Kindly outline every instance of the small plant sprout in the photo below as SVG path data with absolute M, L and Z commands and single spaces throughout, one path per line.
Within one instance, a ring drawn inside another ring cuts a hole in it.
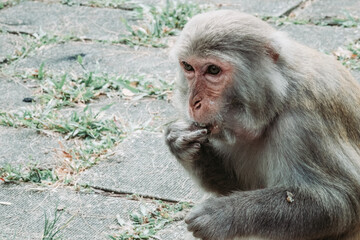
M 61 224 L 61 218 L 64 212 L 64 209 L 59 209 L 61 208 L 56 207 L 53 218 L 49 217 L 46 212 L 45 210 L 44 213 L 44 218 L 45 218 L 43 235 L 42 240 L 54 240 L 61 239 L 61 238 L 60 234 L 63 229 L 65 229 L 75 216 L 71 216 L 65 223 Z

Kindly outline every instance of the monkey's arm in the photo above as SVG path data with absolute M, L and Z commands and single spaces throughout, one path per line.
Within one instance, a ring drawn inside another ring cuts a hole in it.
M 168 127 L 166 134 L 166 141 L 171 151 L 182 165 L 195 179 L 205 190 L 221 195 L 226 195 L 234 191 L 239 190 L 238 181 L 235 177 L 234 172 L 226 171 L 222 161 L 213 150 L 208 141 L 208 131 L 203 128 L 194 128 L 194 126 L 187 122 L 183 121 L 178 121 Z
M 357 216 L 358 212 L 353 205 L 357 200 L 347 192 L 348 188 L 342 190 L 324 186 L 303 186 L 301 187 L 280 187 L 244 192 L 238 192 L 228 196 L 211 199 L 198 206 L 190 213 L 186 219 L 188 226 L 188 230 L 192 231 L 195 237 L 208 240 L 217 240 L 232 239 L 233 237 L 250 236 L 261 237 L 267 239 L 290 239 L 294 240 L 313 239 L 329 239 L 325 237 L 341 235 L 353 230 L 358 223 Z M 294 196 L 289 196 L 288 191 Z
M 192 167 L 189 169 L 192 174 L 203 188 L 208 191 L 213 192 L 219 195 L 227 195 L 235 191 L 240 190 L 240 186 L 234 172 L 229 169 L 226 170 L 224 166 L 223 159 L 217 156 L 217 155 L 210 144 L 203 144 L 200 151 L 198 159 L 192 163 Z
M 350 151 L 351 146 L 336 149 L 334 144 L 328 144 L 331 139 L 326 129 L 318 129 L 316 125 L 312 125 L 308 122 L 318 122 L 304 113 L 300 116 L 289 117 L 276 123 L 275 130 L 268 141 L 269 147 L 264 150 L 261 155 L 266 167 L 262 167 L 263 171 L 260 177 L 264 177 L 267 188 L 250 191 L 238 192 L 206 201 L 191 212 L 186 220 L 189 229 L 197 237 L 208 240 L 219 240 L 230 239 L 236 236 L 255 236 L 273 239 L 290 239 L 294 240 L 313 239 L 330 239 L 334 236 L 339 236 L 355 230 L 360 221 L 360 198 L 358 169 L 352 171 L 348 169 L 360 167 L 351 163 L 351 153 L 344 151 Z

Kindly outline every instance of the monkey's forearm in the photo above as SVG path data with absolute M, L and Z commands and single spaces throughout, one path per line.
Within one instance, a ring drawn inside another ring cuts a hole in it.
M 227 229 L 226 237 L 219 235 L 217 239 L 226 239 L 235 237 L 248 236 L 264 237 L 271 239 L 290 239 L 294 240 L 313 239 L 321 239 L 341 233 L 342 234 L 355 229 L 357 209 L 352 208 L 350 200 L 345 194 L 333 189 L 320 188 L 314 189 L 297 189 L 275 188 L 243 192 L 237 192 L 225 197 L 221 197 L 210 199 L 202 204 L 191 213 L 186 220 L 187 221 L 189 230 L 193 231 L 195 236 L 203 236 L 217 234 L 215 229 Z M 210 234 L 202 231 L 215 231 Z M 203 228 L 200 226 L 208 226 Z
M 185 167 L 198 181 L 203 188 L 207 190 L 215 193 L 221 195 L 226 195 L 237 190 L 240 190 L 240 186 L 238 186 L 238 180 L 237 180 L 234 172 L 229 172 L 225 170 L 224 165 L 221 159 L 217 157 L 209 148 L 205 148 L 201 153 L 200 158 L 195 161 L 191 163 L 191 166 Z

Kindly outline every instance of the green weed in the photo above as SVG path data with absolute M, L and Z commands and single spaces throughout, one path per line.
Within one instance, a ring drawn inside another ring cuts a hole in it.
M 67 117 L 60 114 L 53 109 L 50 101 L 48 105 L 45 109 L 40 108 L 36 106 L 31 109 L 24 110 L 19 113 L 0 113 L 0 125 L 16 127 L 25 127 L 34 129 L 51 130 L 66 135 L 67 139 L 76 137 L 81 138 L 99 139 L 106 134 L 110 134 L 121 135 L 122 132 L 113 120 L 99 120 L 97 119 L 101 111 L 105 110 L 111 106 L 103 107 L 99 112 L 95 114 L 87 107 L 81 112 L 74 111 L 71 115 Z
M 23 0 L 7 0 L 0 2 L 0 10 L 6 7 L 14 6 L 15 5 L 22 1 Z
M 90 0 L 92 1 L 87 1 L 89 2 L 85 5 L 91 5 L 89 6 L 97 7 L 116 8 L 127 10 L 134 10 L 135 8 L 139 8 L 139 6 L 135 4 L 128 0 Z
M 63 151 L 63 155 L 66 159 L 66 169 L 70 170 L 70 176 L 76 174 L 85 170 L 91 167 L 96 164 L 101 160 L 107 157 L 107 154 L 110 153 L 109 150 L 117 143 L 122 140 L 122 137 L 116 138 L 113 136 L 107 136 L 102 139 L 97 141 L 90 140 L 86 140 L 81 144 L 66 150 L 67 151 Z
M 311 24 L 311 21 L 309 20 L 304 20 L 300 19 L 300 20 L 287 17 L 262 17 L 262 20 L 266 21 L 269 23 L 271 23 L 277 26 L 280 26 L 288 24 L 301 25 Z
M 77 4 L 72 0 L 61 0 L 61 2 L 60 0 L 61 4 L 68 5 L 66 6 L 71 6 Z
M 54 107 L 54 105 L 50 103 L 43 108 L 40 106 L 36 105 L 19 113 L 0 113 L 0 125 L 16 127 L 25 127 L 40 130 L 49 130 L 63 134 L 66 139 L 83 139 L 76 144 L 73 144 L 71 148 L 66 148 L 62 146 L 62 151 L 59 153 L 64 160 L 64 164 L 53 171 L 50 172 L 57 177 L 51 178 L 49 176 L 50 171 L 45 170 L 39 171 L 35 167 L 25 171 L 20 169 L 6 167 L 2 171 L 4 181 L 28 181 L 36 183 L 40 183 L 47 178 L 52 183 L 58 181 L 69 184 L 71 182 L 72 176 L 92 166 L 102 159 L 107 157 L 108 150 L 123 139 L 125 135 L 123 129 L 115 119 L 106 119 L 104 120 L 98 119 L 101 112 L 107 110 L 111 105 L 101 108 L 99 112 L 93 113 L 89 107 L 85 107 L 80 113 L 75 111 L 70 114 L 64 115 L 60 114 Z
M 174 221 L 180 220 L 179 217 L 176 217 L 176 214 L 183 211 L 187 211 L 192 205 L 188 203 L 184 202 L 174 204 L 166 203 L 158 200 L 157 206 L 155 210 L 148 210 L 145 206 L 141 206 L 139 211 L 133 212 L 129 215 L 129 221 L 122 219 L 118 216 L 117 219 L 119 225 L 123 227 L 123 231 L 122 231 L 117 235 L 109 236 L 110 239 L 115 240 L 143 239 L 156 239 L 156 233 L 160 230 L 166 225 Z
M 50 101 L 56 100 L 57 107 L 66 106 L 74 106 L 74 104 L 79 103 L 85 104 L 104 95 L 119 95 L 125 98 L 130 98 L 155 97 L 159 99 L 166 99 L 168 94 L 172 89 L 172 85 L 161 79 L 149 78 L 142 76 L 136 76 L 132 77 L 124 76 L 111 76 L 104 74 L 101 75 L 90 72 L 80 77 L 71 77 L 67 74 L 60 76 L 49 76 L 40 82 L 41 93 L 38 97 L 43 104 L 46 104 Z
M 353 17 L 350 13 L 346 12 L 344 12 L 345 17 L 343 18 L 327 18 L 319 20 L 313 23 L 317 24 L 315 25 L 328 26 L 337 26 L 345 28 L 351 28 L 359 26 L 360 22 L 360 19 L 358 18 Z
M 41 64 L 38 70 L 37 71 L 37 76 L 36 74 L 37 79 L 41 80 L 43 79 L 45 74 L 44 69 L 44 65 L 46 64 L 42 63 Z
M 22 39 L 22 46 L 17 47 L 13 53 L 9 55 L 7 55 L 5 61 L 4 59 L 3 63 L 9 64 L 17 60 L 24 58 L 29 55 L 30 52 L 35 49 L 34 39 L 29 36 L 24 34 L 20 34 L 20 35 Z M 5 33 L 7 32 L 5 31 L 4 31 Z M 1 63 L 0 66 L 2 65 Z
M 72 6 L 76 5 L 93 7 L 102 8 L 111 8 L 127 10 L 133 10 L 140 7 L 138 5 L 128 0 L 84 0 L 80 2 L 72 0 L 61 0 L 61 4 Z
M 201 6 L 197 4 L 185 2 L 171 1 L 167 0 L 165 8 L 155 7 L 150 7 L 142 6 L 142 8 L 138 9 L 139 13 L 143 16 L 144 22 L 143 26 L 130 26 L 125 19 L 123 21 L 130 35 L 122 36 L 117 42 L 133 46 L 142 46 L 163 47 L 167 44 L 161 39 L 168 36 L 177 35 L 179 31 L 183 28 L 187 21 L 196 14 L 206 11 L 208 7 Z
M 44 217 L 45 219 L 44 224 L 44 228 L 42 240 L 54 240 L 61 239 L 60 232 L 67 227 L 70 222 L 72 221 L 73 217 L 71 217 L 63 224 L 59 225 L 59 223 L 64 212 L 64 209 L 60 210 L 56 207 L 53 218 L 48 217 L 47 213 L 44 210 Z
M 263 17 L 262 19 L 277 26 L 285 25 L 286 24 L 305 25 L 310 24 L 308 25 L 329 26 L 337 26 L 345 28 L 353 28 L 359 26 L 360 22 L 360 19 L 354 17 L 350 14 L 347 12 L 344 13 L 345 17 L 343 18 L 335 18 L 313 19 L 299 19 L 288 17 Z
M 51 44 L 56 43 L 62 43 L 67 42 L 71 40 L 76 41 L 80 40 L 79 38 L 72 36 L 61 36 L 63 37 L 53 35 L 49 35 L 43 32 L 39 32 L 41 33 L 36 33 L 31 35 L 23 34 L 19 34 L 19 35 L 22 39 L 22 46 L 18 47 L 17 48 L 14 52 L 14 53 L 8 56 L 6 56 L 4 63 L 9 64 L 18 60 L 22 59 L 26 57 L 32 52 L 36 49 L 42 46 Z
M 57 182 L 58 178 L 56 174 L 53 170 L 47 169 L 42 169 L 36 166 L 37 165 L 32 165 L 23 167 L 19 166 L 15 167 L 8 164 L 3 167 L 0 168 L 0 179 L 1 179 L 5 182 L 16 182 L 23 181 L 21 182 L 43 183 L 52 183 Z
M 335 52 L 335 56 L 336 55 L 338 60 L 342 62 L 343 65 L 353 70 L 360 70 L 360 40 L 357 41 L 352 43 L 350 43 L 347 47 L 347 51 L 342 51 L 339 53 Z

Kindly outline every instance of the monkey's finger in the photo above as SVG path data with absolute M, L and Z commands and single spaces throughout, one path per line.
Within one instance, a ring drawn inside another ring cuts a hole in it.
M 207 141 L 208 137 L 207 135 L 208 131 L 207 129 L 200 129 L 202 130 L 197 130 L 183 135 L 177 139 L 178 143 L 182 143 L 187 144 L 193 142 L 198 142 L 202 143 Z
M 198 238 L 202 236 L 201 235 L 199 231 L 200 230 L 194 230 L 193 232 L 193 236 L 197 239 L 200 239 Z M 190 231 L 189 228 L 188 231 Z M 202 240 L 204 240 L 203 237 Z
M 197 158 L 193 158 L 199 154 L 199 151 L 201 147 L 201 144 L 199 143 L 194 143 L 190 145 L 189 146 L 189 147 L 185 149 L 183 148 L 180 154 L 177 154 L 181 160 L 186 161 L 193 161 Z
M 169 142 L 173 142 L 177 140 L 177 139 L 185 134 L 185 135 L 190 133 L 190 131 L 172 131 L 168 133 L 166 137 L 166 140 Z
M 170 149 L 179 161 L 188 162 L 192 162 L 197 160 L 200 152 L 201 146 L 201 144 L 199 143 L 194 143 L 192 144 L 188 144 L 190 145 L 185 148 L 180 146 L 175 146 L 177 145 L 173 144 L 170 146 Z
M 181 136 L 179 132 L 173 132 L 169 133 L 166 140 L 167 140 L 167 142 L 172 144 L 173 145 L 181 147 L 185 147 L 191 143 L 197 142 L 204 143 L 207 141 L 207 130 L 205 129 L 201 129 L 203 130 L 199 130 L 192 132 L 189 131 L 181 134 Z
M 187 230 L 193 232 L 193 235 L 198 238 L 205 239 L 213 229 L 211 227 L 212 216 L 206 214 L 204 215 L 198 215 L 195 219 L 191 219 L 193 220 L 187 222 Z
M 211 209 L 207 208 L 200 204 L 200 205 L 195 206 L 187 215 L 185 219 L 185 223 L 190 224 L 194 222 L 197 218 L 206 216 L 210 212 L 212 212 Z

